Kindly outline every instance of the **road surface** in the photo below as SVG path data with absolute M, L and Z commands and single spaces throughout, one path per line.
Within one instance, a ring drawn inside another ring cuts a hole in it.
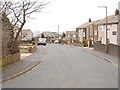
M 42 47 L 47 49 L 46 54 L 44 57 L 44 58 L 38 67 L 28 73 L 14 79 L 6 82 L 3 84 L 3 88 L 118 88 L 118 68 L 114 65 L 100 58 L 83 51 L 78 47 L 66 46 L 67 45 L 49 44 L 45 47 Z M 40 45 L 38 48 L 41 47 Z

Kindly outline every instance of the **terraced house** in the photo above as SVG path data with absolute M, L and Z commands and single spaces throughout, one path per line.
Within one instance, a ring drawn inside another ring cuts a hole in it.
M 94 35 L 94 28 L 93 24 L 97 22 L 98 22 L 98 20 L 96 21 L 91 21 L 91 19 L 88 20 L 90 21 L 85 23 L 81 25 L 79 25 L 76 29 L 76 39 L 80 41 L 81 42 L 83 42 L 85 40 L 92 40 L 93 43 L 94 41 L 94 37 L 93 39 Z
M 76 38 L 76 32 L 74 31 L 66 31 L 66 41 L 67 39 L 68 43 L 72 43 L 75 42 Z
M 108 23 L 107 24 L 107 30 L 108 28 L 107 33 L 108 37 L 107 35 L 108 43 L 118 45 L 118 14 L 117 13 L 114 15 L 108 16 L 107 19 Z M 102 44 L 106 44 L 106 18 L 103 18 L 103 19 L 95 23 L 94 22 L 94 27 L 97 27 L 95 28 L 94 29 L 94 38 L 95 42 L 98 41 L 102 43 Z

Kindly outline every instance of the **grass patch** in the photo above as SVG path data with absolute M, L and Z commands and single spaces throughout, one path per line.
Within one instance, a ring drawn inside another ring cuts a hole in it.
M 28 52 L 28 50 L 26 49 L 20 49 L 20 52 L 23 53 Z

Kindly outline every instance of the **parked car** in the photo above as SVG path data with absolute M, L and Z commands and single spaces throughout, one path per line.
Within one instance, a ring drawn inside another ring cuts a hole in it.
M 59 40 L 55 40 L 54 43 L 59 43 Z
M 46 38 L 39 38 L 38 43 L 37 41 L 37 45 L 42 45 L 46 46 Z

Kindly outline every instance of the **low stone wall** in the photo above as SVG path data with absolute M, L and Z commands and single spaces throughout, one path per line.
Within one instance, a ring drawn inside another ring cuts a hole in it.
M 75 46 L 84 47 L 84 43 L 79 43 Z
M 77 45 L 77 43 L 67 43 L 67 45 Z
M 72 45 L 77 46 L 84 47 L 84 44 L 82 43 L 69 43 L 66 45 Z
M 2 60 L 0 60 L 0 67 L 4 67 L 8 65 L 12 64 L 20 60 L 20 53 L 17 53 L 13 55 L 10 55 L 2 57 Z
M 30 53 L 34 53 L 35 52 L 37 48 L 36 45 L 32 47 L 30 47 Z
M 108 47 L 108 54 L 115 55 L 115 56 L 119 56 L 120 46 L 112 44 L 109 44 Z M 99 44 L 101 43 L 97 42 L 95 43 L 94 44 L 94 50 L 100 51 L 105 53 L 106 52 L 105 49 L 105 45 L 103 44 Z
M 20 49 L 27 49 L 27 52 L 23 52 L 26 53 L 34 53 L 37 48 L 35 44 L 34 46 L 32 45 L 28 46 L 19 46 Z
M 120 62 L 120 47 L 118 47 L 118 59 Z

